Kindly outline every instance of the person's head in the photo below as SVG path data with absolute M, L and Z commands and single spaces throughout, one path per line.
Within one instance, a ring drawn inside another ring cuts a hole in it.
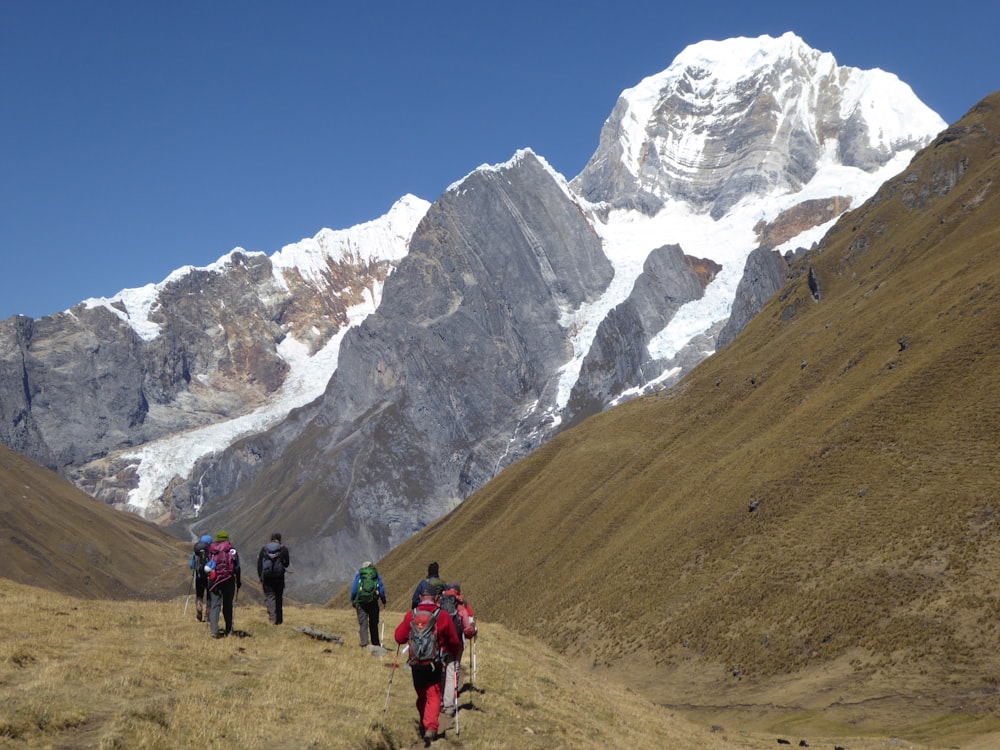
M 436 588 L 427 581 L 422 581 L 418 588 L 418 598 L 420 602 L 429 601 L 436 601 L 438 597 Z
M 274 541 L 280 543 L 282 539 L 281 533 L 279 532 L 273 532 L 271 535 L 271 541 Z
M 430 578 L 435 577 L 439 577 L 439 564 L 435 561 L 428 564 L 428 572 L 427 577 Z
M 361 566 L 362 569 L 369 567 L 370 567 L 374 564 L 370 561 L 364 561 Z
M 213 540 L 212 536 L 208 534 L 204 534 L 200 537 L 200 541 L 207 544 L 212 542 Z
M 446 589 L 455 591 L 461 594 L 461 588 L 459 582 L 455 582 L 446 584 Z
M 215 542 L 229 541 L 229 536 L 228 532 L 224 531 L 219 531 L 215 537 Z

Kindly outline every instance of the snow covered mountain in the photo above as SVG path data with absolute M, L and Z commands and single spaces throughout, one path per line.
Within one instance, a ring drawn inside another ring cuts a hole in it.
M 483 166 L 450 187 L 433 205 L 407 195 L 384 218 L 341 232 L 326 231 L 268 257 L 235 250 L 208 269 L 182 269 L 160 284 L 85 303 L 38 321 L 18 317 L 0 323 L 0 441 L 64 472 L 87 491 L 123 508 L 195 531 L 223 524 L 241 538 L 258 538 L 277 521 L 297 548 L 299 595 L 327 596 L 363 559 L 380 555 L 455 506 L 503 467 L 536 449 L 559 430 L 628 397 L 671 385 L 733 335 L 783 281 L 784 255 L 811 246 L 849 208 L 867 199 L 946 124 L 892 74 L 843 67 L 794 35 L 692 44 L 666 70 L 623 92 L 601 133 L 599 148 L 581 174 L 569 182 L 529 149 L 504 164 Z
M 623 93 L 602 131 L 599 149 L 573 184 L 575 191 L 592 202 L 603 201 L 614 207 L 638 208 L 648 215 L 656 214 L 667 203 L 680 200 L 718 221 L 742 201 L 757 197 L 798 194 L 825 169 L 845 167 L 872 173 L 925 142 L 927 133 L 939 131 L 944 122 L 916 98 L 911 89 L 892 74 L 838 66 L 833 56 L 810 48 L 797 36 L 789 32 L 781 37 L 702 42 L 686 48 L 664 72 L 647 78 Z
M 197 459 L 225 448 L 241 437 L 270 429 L 290 413 L 321 395 L 337 365 L 338 346 L 345 333 L 379 305 L 385 279 L 406 252 L 409 238 L 430 204 L 410 194 L 400 199 L 385 216 L 346 230 L 325 230 L 269 256 L 235 249 L 208 268 L 181 267 L 160 283 L 120 292 L 112 298 L 90 298 L 64 312 L 37 320 L 16 316 L 0 324 L 0 440 L 67 475 L 87 491 L 120 508 L 165 522 L 177 515 L 169 497 L 171 484 L 184 477 Z

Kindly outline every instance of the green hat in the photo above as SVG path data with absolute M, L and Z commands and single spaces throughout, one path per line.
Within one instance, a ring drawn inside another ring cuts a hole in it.
M 229 535 L 227 531 L 221 531 L 216 534 L 215 540 L 218 542 L 225 541 L 229 541 Z

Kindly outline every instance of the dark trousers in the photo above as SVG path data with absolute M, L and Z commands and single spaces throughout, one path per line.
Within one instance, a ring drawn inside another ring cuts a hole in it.
M 379 601 L 377 600 L 367 603 L 357 603 L 356 608 L 359 625 L 359 637 L 361 646 L 366 646 L 370 643 L 375 646 L 381 646 L 378 630 L 380 613 L 379 606 Z
M 265 605 L 267 609 L 269 620 L 273 625 L 282 624 L 283 620 L 283 592 L 285 584 L 283 577 L 278 579 L 265 579 L 261 580 L 264 597 Z
M 211 633 L 214 637 L 219 634 L 219 619 L 220 611 L 225 622 L 225 635 L 233 631 L 233 605 L 236 588 L 236 581 L 234 577 L 215 585 L 210 591 L 211 605 L 209 620 Z
M 201 622 L 205 612 L 210 609 L 210 596 L 208 588 L 208 576 L 195 574 L 195 581 L 196 605 L 195 607 L 196 617 Z

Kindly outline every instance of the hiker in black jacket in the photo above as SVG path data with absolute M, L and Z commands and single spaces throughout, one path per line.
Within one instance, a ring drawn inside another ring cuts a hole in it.
M 271 624 L 278 625 L 283 623 L 283 593 L 285 585 L 285 573 L 290 563 L 290 557 L 288 549 L 281 543 L 282 537 L 280 533 L 274 532 L 271 536 L 270 542 L 260 549 L 257 561 L 257 573 L 263 589 L 265 604 Z

